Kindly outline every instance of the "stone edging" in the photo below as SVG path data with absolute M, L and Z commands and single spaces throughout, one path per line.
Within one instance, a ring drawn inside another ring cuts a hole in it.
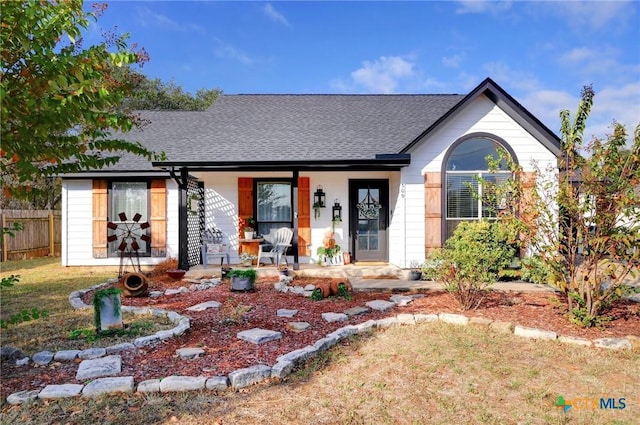
M 151 379 L 139 382 L 135 390 L 139 393 L 159 392 L 164 393 L 199 390 L 222 390 L 243 388 L 271 378 L 284 378 L 303 362 L 334 346 L 342 339 L 374 330 L 404 325 L 414 325 L 419 323 L 440 322 L 465 326 L 477 326 L 499 332 L 537 340 L 555 340 L 562 343 L 609 349 L 625 349 L 640 350 L 640 337 L 633 335 L 622 338 L 600 338 L 592 341 L 584 338 L 557 335 L 555 332 L 515 325 L 513 323 L 449 313 L 431 314 L 414 314 L 403 313 L 383 319 L 366 321 L 357 325 L 349 325 L 342 327 L 318 340 L 314 344 L 292 351 L 277 358 L 273 366 L 263 364 L 233 371 L 227 376 L 218 376 L 209 378 L 201 376 L 182 376 L 172 375 L 159 379 Z M 32 401 L 38 398 L 49 399 L 81 396 L 88 397 L 122 392 L 129 393 L 134 392 L 134 381 L 132 376 L 96 378 L 86 385 L 74 384 L 48 385 L 43 390 L 22 391 L 9 395 L 6 400 L 10 404 L 19 404 Z M 176 335 L 180 335 L 190 327 L 189 318 L 172 311 L 148 308 L 123 307 L 124 311 L 131 311 L 135 314 L 166 314 L 170 320 L 178 320 L 178 325 L 171 330 L 161 331 L 148 337 L 140 337 L 142 347 Z M 366 303 L 369 308 L 385 311 L 393 307 L 406 305 L 413 301 L 414 297 L 401 295 L 392 295 L 391 301 L 377 300 Z M 87 292 L 110 283 L 106 282 L 88 289 L 74 292 L 74 298 L 80 298 Z M 80 300 L 83 309 L 89 307 Z M 135 341 L 131 348 L 136 348 Z

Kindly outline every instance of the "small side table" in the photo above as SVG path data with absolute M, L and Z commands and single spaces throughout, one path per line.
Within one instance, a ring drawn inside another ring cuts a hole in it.
M 239 239 L 239 253 L 245 252 L 249 254 L 257 257 L 259 249 L 259 244 L 265 241 L 263 238 L 255 238 L 251 239 Z M 253 260 L 253 261 L 257 263 L 257 260 Z

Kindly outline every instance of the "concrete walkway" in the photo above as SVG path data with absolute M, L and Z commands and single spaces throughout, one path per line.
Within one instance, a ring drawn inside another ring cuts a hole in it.
M 354 291 L 373 292 L 405 292 L 431 290 L 443 290 L 442 284 L 432 281 L 413 281 L 408 279 L 409 271 L 389 264 L 374 264 L 360 263 L 341 266 L 321 266 L 314 264 L 301 264 L 299 270 L 289 272 L 302 277 L 307 276 L 349 279 Z M 554 288 L 546 285 L 541 285 L 518 281 L 498 282 L 490 286 L 494 290 L 527 292 L 534 291 L 547 291 L 551 292 L 558 291 Z M 200 265 L 190 269 L 184 277 L 189 278 L 199 278 L 205 276 L 220 276 L 220 267 L 210 267 L 205 269 Z M 279 271 L 273 266 L 263 266 L 256 268 L 259 277 L 270 276 L 277 276 Z M 242 268 L 242 265 L 232 265 L 232 268 Z

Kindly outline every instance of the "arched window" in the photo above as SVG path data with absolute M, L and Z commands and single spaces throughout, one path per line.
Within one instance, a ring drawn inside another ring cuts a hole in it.
M 505 161 L 501 162 L 499 171 L 490 173 L 488 169 L 487 156 L 498 158 L 497 148 L 504 147 L 514 159 L 514 154 L 510 148 L 505 142 L 496 140 L 495 136 L 483 135 L 470 135 L 457 142 L 451 147 L 445 162 L 445 215 L 446 219 L 445 234 L 445 240 L 450 237 L 458 224 L 465 220 L 479 220 L 483 218 L 495 218 L 498 207 L 495 198 L 487 195 L 486 190 L 479 182 L 480 178 L 487 182 L 498 183 L 511 176 Z

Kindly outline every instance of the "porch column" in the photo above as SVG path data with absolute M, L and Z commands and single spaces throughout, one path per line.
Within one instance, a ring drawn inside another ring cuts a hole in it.
M 178 179 L 173 172 L 171 173 L 178 186 L 179 197 L 178 214 L 178 234 L 179 238 L 178 251 L 178 269 L 189 270 L 188 251 L 188 229 L 187 192 L 188 170 L 185 166 L 180 169 L 180 175 Z
M 298 233 L 299 229 L 298 216 L 299 211 L 298 202 L 298 186 L 299 170 L 295 169 L 293 171 L 293 198 L 292 202 L 294 210 L 293 213 L 293 233 L 292 246 L 294 257 L 293 270 L 299 270 L 299 257 L 298 246 L 299 242 Z

